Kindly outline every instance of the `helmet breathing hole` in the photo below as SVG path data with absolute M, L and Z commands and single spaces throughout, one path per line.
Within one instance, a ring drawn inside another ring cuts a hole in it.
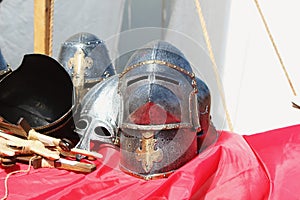
M 81 130 L 86 128 L 87 126 L 87 121 L 83 120 L 81 120 L 76 123 L 76 127 L 77 129 L 81 129 Z
M 110 132 L 105 128 L 100 126 L 99 126 L 95 128 L 94 131 L 97 135 L 104 136 L 111 136 Z

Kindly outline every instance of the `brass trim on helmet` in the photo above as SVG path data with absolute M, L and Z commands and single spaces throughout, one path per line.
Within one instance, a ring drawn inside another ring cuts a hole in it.
M 154 162 L 160 162 L 163 158 L 164 157 L 162 149 L 156 146 L 157 139 L 154 139 L 154 132 L 152 131 L 148 131 L 150 132 L 146 132 L 142 133 L 142 138 L 140 142 L 140 147 L 137 148 L 135 152 L 135 159 L 140 162 L 141 162 L 143 170 L 148 173 L 152 168 L 154 164 Z
M 143 65 L 154 64 L 156 64 L 163 65 L 176 70 L 186 75 L 192 79 L 192 80 L 191 84 L 194 90 L 194 93 L 197 93 L 198 91 L 195 75 L 193 72 L 190 72 L 178 66 L 173 64 L 166 61 L 156 60 L 146 60 L 148 61 L 143 61 L 132 65 L 128 67 L 121 73 L 120 72 L 119 78 L 121 78 L 128 72 L 133 69 Z
M 168 178 L 175 170 L 170 171 L 162 173 L 150 174 L 139 174 L 132 171 L 126 168 L 122 165 L 120 164 L 119 166 L 121 170 L 127 174 L 131 175 L 131 176 L 143 179 L 149 181 L 147 180 L 152 180 L 164 178 Z
M 134 124 L 128 123 L 122 123 L 122 127 L 120 128 L 125 128 L 137 130 L 150 130 L 148 131 L 157 130 L 169 130 L 173 129 L 188 128 L 193 128 L 193 125 L 189 123 L 181 123 L 171 124 L 167 124 L 155 125 L 157 124 L 147 125 Z

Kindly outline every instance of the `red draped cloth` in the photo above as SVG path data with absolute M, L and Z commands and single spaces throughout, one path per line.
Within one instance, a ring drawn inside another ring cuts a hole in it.
M 174 172 L 169 178 L 146 181 L 126 174 L 118 169 L 119 151 L 110 147 L 101 148 L 104 158 L 96 160 L 97 168 L 93 173 L 85 174 L 59 169 L 50 169 L 46 168 L 32 169 L 27 173 L 18 173 L 10 176 L 7 183 L 8 187 L 8 199 L 47 199 L 51 200 L 64 199 L 115 199 L 119 200 L 126 199 L 181 199 L 232 199 L 236 200 L 259 199 L 300 199 L 300 188 L 298 183 L 300 179 L 300 125 L 296 125 L 247 136 L 219 130 L 220 136 L 218 141 L 182 167 Z M 0 197 L 5 195 L 5 177 L 9 172 L 20 169 L 26 169 L 28 165 L 18 163 L 14 168 L 0 169 Z

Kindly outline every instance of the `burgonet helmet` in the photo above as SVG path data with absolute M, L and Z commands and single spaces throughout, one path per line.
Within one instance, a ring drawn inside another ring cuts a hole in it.
M 77 104 L 81 100 L 88 90 L 96 84 L 106 78 L 115 74 L 115 70 L 112 64 L 109 56 L 108 51 L 104 42 L 94 35 L 90 33 L 82 32 L 83 33 L 78 33 L 72 36 L 63 43 L 60 50 L 58 60 L 69 74 L 71 77 L 75 88 L 76 98 Z
M 59 138 L 66 138 L 74 141 L 78 138 L 73 131 L 74 125 L 72 118 L 73 104 L 73 88 L 72 81 L 69 75 L 57 61 L 48 56 L 40 54 L 26 54 L 20 66 L 3 79 L 0 83 L 0 116 L 6 121 L 12 124 L 17 124 L 20 118 L 24 118 L 32 128 L 41 133 L 50 135 Z
M 125 69 L 120 75 L 119 92 L 121 100 L 119 120 L 120 138 L 120 168 L 127 173 L 142 178 L 147 179 L 166 177 L 174 171 L 192 159 L 197 155 L 197 132 L 201 131 L 198 109 L 197 93 L 198 91 L 196 78 L 189 63 L 181 52 L 175 47 L 167 42 L 155 41 L 136 51 L 130 59 Z
M 79 107 L 78 112 L 79 112 L 78 117 L 75 121 L 75 125 L 76 127 L 75 132 L 77 132 L 81 138 L 78 144 L 77 143 L 77 148 L 84 149 L 89 151 L 93 151 L 97 152 L 95 144 L 100 144 L 104 143 L 109 144 L 118 145 L 117 132 L 118 131 L 117 122 L 119 110 L 119 96 L 117 92 L 118 82 L 119 78 L 117 74 L 108 78 L 97 84 L 87 92 L 82 101 Z
M 12 71 L 8 64 L 6 62 L 2 54 L 1 49 L 0 50 L 0 82 L 2 79 L 3 78 Z

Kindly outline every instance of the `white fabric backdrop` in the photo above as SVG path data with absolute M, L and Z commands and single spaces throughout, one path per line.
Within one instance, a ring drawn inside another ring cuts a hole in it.
M 54 9 L 53 45 L 53 57 L 57 58 L 60 48 L 61 43 L 63 42 L 73 35 L 80 32 L 89 32 L 104 40 L 105 39 L 120 32 L 121 30 L 123 15 L 125 0 L 90 0 L 86 1 L 78 0 L 55 0 Z M 17 68 L 20 64 L 23 58 L 24 54 L 33 53 L 34 8 L 34 0 L 5 0 L 0 3 L 0 47 L 7 62 L 11 65 L 13 69 Z M 115 37 L 116 40 L 110 43 L 108 48 L 113 57 L 117 52 L 117 47 L 118 41 Z
M 292 107 L 291 101 L 295 99 L 276 55 L 253 0 L 245 1 L 230 1 L 200 0 L 212 45 L 222 81 L 228 109 L 233 125 L 233 131 L 242 134 L 250 134 L 300 123 L 300 111 Z M 300 2 L 295 0 L 282 1 L 278 0 L 271 1 L 259 1 L 274 38 L 298 95 L 300 94 L 300 63 L 298 53 L 300 29 L 296 27 L 300 15 L 299 11 Z M 213 74 L 205 70 L 210 67 L 207 56 L 201 53 L 202 49 L 189 44 L 185 44 L 180 40 L 167 34 L 167 38 L 179 46 L 196 67 L 196 72 L 204 76 L 212 92 L 213 101 L 212 118 L 218 129 L 228 130 L 223 107 L 218 93 Z M 200 46 L 206 50 L 201 27 L 195 9 L 194 0 L 190 1 L 176 1 L 170 21 L 169 27 L 189 36 Z
M 248 1 L 232 1 L 230 16 L 230 22 L 228 28 L 228 35 L 225 58 L 223 80 L 224 88 L 230 113 L 232 117 L 235 131 L 242 134 L 248 134 L 282 127 L 300 123 L 300 110 L 291 107 L 291 102 L 294 97 L 288 83 L 262 22 L 253 0 Z M 288 0 L 284 1 L 276 0 L 270 1 L 259 1 L 262 10 L 264 14 L 279 50 L 298 95 L 300 95 L 300 58 L 299 60 L 300 30 L 298 24 L 300 16 L 299 8 L 300 2 L 296 0 Z

